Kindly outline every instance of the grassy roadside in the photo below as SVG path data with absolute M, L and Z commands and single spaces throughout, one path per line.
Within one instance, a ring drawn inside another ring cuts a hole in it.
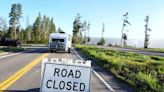
M 148 49 L 142 48 L 137 48 L 140 50 L 144 50 L 151 51 L 160 52 L 164 52 L 164 48 L 146 48 Z
M 164 53 L 164 48 L 138 48 L 129 46 L 127 47 L 115 46 L 111 46 L 114 47 L 125 48 L 130 49 L 143 50 L 148 51 L 159 52 Z
M 97 48 L 93 46 L 75 45 L 76 48 L 80 50 L 91 58 L 95 60 L 96 64 L 102 67 L 108 71 L 109 72 L 114 73 L 112 74 L 121 80 L 135 87 L 138 92 L 164 92 L 164 59 L 163 57 L 153 56 L 147 56 L 135 53 L 129 52 L 121 52 L 113 50 L 109 50 L 100 48 Z

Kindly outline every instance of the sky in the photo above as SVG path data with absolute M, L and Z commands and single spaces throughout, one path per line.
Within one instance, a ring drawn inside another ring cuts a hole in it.
M 129 22 L 133 25 L 127 27 L 128 33 L 128 37 L 131 38 L 137 38 L 142 39 L 144 38 L 144 34 L 145 16 L 149 15 L 150 17 L 149 22 L 149 26 L 152 30 L 150 33 L 150 37 L 153 39 L 164 39 L 164 0 L 1 0 L 0 3 L 0 17 L 1 17 L 5 18 L 8 22 L 9 18 L 9 13 L 11 8 L 11 4 L 18 3 L 22 4 L 22 6 L 23 18 L 21 19 L 22 27 L 25 27 L 27 22 L 27 15 L 29 19 L 29 24 L 31 24 L 32 25 L 35 19 L 39 12 L 40 12 L 43 17 L 44 13 L 46 15 L 54 18 L 54 23 L 55 21 L 56 28 L 60 27 L 67 33 L 72 35 L 73 26 L 73 22 L 78 12 L 82 16 L 81 21 L 85 20 L 90 22 L 90 34 L 88 34 L 92 37 L 101 37 L 102 27 L 103 22 L 105 25 L 105 30 L 104 37 L 115 38 L 121 38 L 121 32 L 123 20 L 123 15 L 127 12 L 129 13 L 128 18 Z

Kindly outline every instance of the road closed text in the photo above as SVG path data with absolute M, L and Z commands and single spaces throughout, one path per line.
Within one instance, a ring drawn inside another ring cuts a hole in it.
M 62 90 L 66 90 L 70 91 L 71 90 L 77 92 L 75 91 L 80 92 L 81 92 L 85 90 L 85 83 L 79 82 L 75 82 L 67 80 L 66 81 L 62 80 L 59 81 L 58 79 L 52 80 L 53 79 L 49 79 L 48 81 L 47 79 L 46 85 L 47 89 L 51 89 Z M 54 72 L 53 76 L 55 77 L 58 77 L 62 79 L 64 78 L 71 79 L 75 79 L 75 80 L 80 78 L 81 76 L 81 71 L 79 70 L 74 70 L 70 69 L 72 70 L 63 69 L 56 68 L 55 67 Z
M 91 69 L 92 68 L 88 67 L 73 65 L 62 64 L 50 63 L 46 63 L 44 67 L 42 78 L 41 92 L 90 92 L 90 81 Z

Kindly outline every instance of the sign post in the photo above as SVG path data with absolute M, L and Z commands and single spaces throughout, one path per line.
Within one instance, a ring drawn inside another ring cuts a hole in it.
M 59 61 L 59 60 L 55 58 L 56 59 L 51 59 L 51 62 L 48 61 L 48 59 L 44 59 L 42 65 L 42 75 L 41 80 L 42 78 L 41 90 L 39 91 L 44 92 L 90 92 L 90 86 L 91 68 L 91 61 L 85 61 L 79 60 L 73 61 L 70 59 L 63 59 Z

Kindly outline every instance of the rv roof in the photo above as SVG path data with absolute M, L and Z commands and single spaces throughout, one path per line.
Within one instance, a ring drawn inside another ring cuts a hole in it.
M 57 38 L 55 37 L 60 38 L 67 37 L 68 35 L 64 33 L 52 33 L 51 32 L 50 37 L 54 37 Z

